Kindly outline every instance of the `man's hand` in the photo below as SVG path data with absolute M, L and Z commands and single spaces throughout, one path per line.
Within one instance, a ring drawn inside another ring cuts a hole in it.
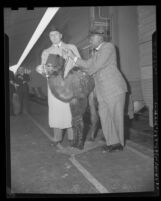
M 73 52 L 72 50 L 68 50 L 68 55 L 73 61 L 76 56 Z
M 44 72 L 44 70 L 43 65 L 38 65 L 35 70 L 37 70 L 35 71 L 41 74 L 45 73 Z

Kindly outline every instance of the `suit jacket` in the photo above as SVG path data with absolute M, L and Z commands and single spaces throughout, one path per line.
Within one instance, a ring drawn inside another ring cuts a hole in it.
M 95 80 L 95 84 L 97 97 L 98 99 L 100 98 L 105 100 L 109 99 L 114 96 L 118 95 L 127 91 L 127 86 L 125 81 L 123 77 L 117 67 L 116 52 L 115 48 L 113 44 L 109 42 L 103 42 L 102 46 L 100 48 L 90 59 L 86 60 L 78 59 L 76 63 L 76 64 L 86 68 L 86 69 L 91 76 L 92 74 Z

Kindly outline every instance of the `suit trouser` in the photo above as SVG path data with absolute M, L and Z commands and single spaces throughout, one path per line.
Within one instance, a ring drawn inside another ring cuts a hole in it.
M 53 128 L 54 135 L 53 140 L 54 142 L 58 142 L 62 140 L 63 134 L 63 129 L 55 128 Z M 68 141 L 69 140 L 73 140 L 73 129 L 71 128 L 67 128 Z
M 104 136 L 105 136 L 106 142 L 108 146 L 111 145 L 119 143 L 124 146 L 124 113 L 125 97 L 125 93 L 122 93 L 122 94 L 109 98 L 111 99 L 105 100 L 104 100 L 99 97 L 98 96 L 99 106 L 99 112 L 102 128 Z

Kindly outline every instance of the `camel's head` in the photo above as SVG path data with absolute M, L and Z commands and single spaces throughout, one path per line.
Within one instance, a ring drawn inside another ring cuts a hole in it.
M 59 55 L 52 54 L 51 53 L 48 57 L 46 64 L 46 68 L 49 75 L 58 74 L 62 74 L 63 76 L 64 72 L 65 59 Z

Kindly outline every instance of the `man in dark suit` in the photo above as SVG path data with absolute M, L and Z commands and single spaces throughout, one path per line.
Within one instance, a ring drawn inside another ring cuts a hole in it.
M 10 84 L 9 85 L 10 89 L 9 87 L 10 97 L 10 115 L 14 115 L 13 108 L 13 95 L 15 92 L 16 91 L 15 86 L 15 81 L 14 74 L 10 69 L 9 72 L 9 80 Z
M 103 150 L 108 151 L 123 150 L 124 144 L 124 121 L 123 123 L 124 116 L 124 112 L 125 96 L 127 89 L 126 83 L 122 76 L 117 67 L 116 51 L 114 45 L 110 42 L 104 42 L 105 33 L 105 29 L 103 27 L 101 27 L 90 32 L 90 42 L 93 47 L 96 51 L 91 58 L 87 60 L 83 60 L 77 57 L 72 51 L 64 52 L 66 54 L 74 60 L 77 66 L 81 66 L 91 75 L 93 75 L 95 82 L 95 86 L 96 94 L 99 105 L 99 114 L 102 128 L 104 136 L 106 140 L 107 145 L 103 147 Z

